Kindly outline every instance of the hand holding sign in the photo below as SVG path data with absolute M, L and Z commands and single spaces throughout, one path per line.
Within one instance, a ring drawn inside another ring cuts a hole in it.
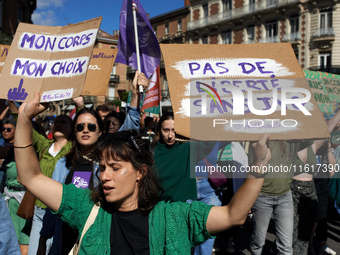
M 49 103 L 40 103 L 40 93 L 37 89 L 37 91 L 35 91 L 33 100 L 30 101 L 21 105 L 19 109 L 19 117 L 22 116 L 26 116 L 28 120 L 31 120 L 32 119 L 40 113 L 44 111 L 49 107 Z
M 28 95 L 28 94 L 23 87 L 22 89 L 23 81 L 23 79 L 20 79 L 20 82 L 18 88 L 9 89 L 7 96 L 7 99 L 10 100 L 16 101 L 19 100 L 25 100 Z

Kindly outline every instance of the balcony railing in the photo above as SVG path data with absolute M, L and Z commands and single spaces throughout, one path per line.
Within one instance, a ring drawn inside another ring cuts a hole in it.
M 190 21 L 188 25 L 188 30 L 192 30 L 207 26 L 216 24 L 221 22 L 230 20 L 244 16 L 249 15 L 270 9 L 279 8 L 288 4 L 296 3 L 301 0 L 268 0 L 266 1 L 256 2 L 255 4 L 247 5 L 216 14 L 205 17 L 195 20 Z
M 288 34 L 285 34 L 283 37 L 282 41 L 287 42 L 293 42 L 300 41 L 301 39 L 301 34 L 298 32 L 294 33 Z
M 259 42 L 260 43 L 276 43 L 280 42 L 279 36 L 272 36 L 274 37 L 269 37 L 260 39 Z
M 247 39 L 248 40 L 241 43 L 243 44 L 247 44 L 256 43 L 256 41 L 255 40 Z
M 320 28 L 320 29 L 315 31 L 313 35 L 313 37 L 320 37 L 333 36 L 331 37 L 335 36 L 335 32 L 334 32 L 333 28 Z
M 110 82 L 119 83 L 120 79 L 119 75 L 111 75 L 110 78 L 109 82 L 110 80 Z

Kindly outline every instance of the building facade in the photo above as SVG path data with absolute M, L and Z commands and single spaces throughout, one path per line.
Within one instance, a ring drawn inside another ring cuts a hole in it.
M 303 69 L 316 70 L 340 74 L 340 5 L 337 0 L 184 0 L 184 7 L 158 16 L 150 19 L 151 24 L 160 43 L 218 44 L 274 43 L 287 42 L 291 44 L 299 63 Z M 163 95 L 169 95 L 164 65 L 161 64 L 161 79 Z
M 0 44 L 10 45 L 18 25 L 21 22 L 32 23 L 31 17 L 33 12 L 36 8 L 36 0 L 0 0 Z
M 334 73 L 340 73 L 340 48 L 338 44 L 340 37 L 340 16 L 339 3 L 335 0 L 212 0 L 208 1 L 196 0 L 191 0 L 190 13 L 190 19 L 187 31 L 187 36 L 189 43 L 230 44 L 257 43 L 266 43 L 287 42 L 291 43 L 297 58 L 302 68 L 307 69 L 326 71 Z

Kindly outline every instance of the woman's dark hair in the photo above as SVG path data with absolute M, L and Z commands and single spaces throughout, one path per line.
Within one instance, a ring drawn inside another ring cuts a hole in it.
M 73 121 L 69 116 L 65 115 L 59 115 L 54 119 L 53 123 L 55 124 L 56 122 L 61 120 L 62 119 L 66 121 L 67 123 L 68 121 L 69 127 L 72 127 L 74 123 L 73 122 Z M 67 140 L 71 140 L 71 142 L 74 138 L 74 136 L 73 132 L 70 132 L 69 137 L 67 137 Z
M 111 134 L 104 134 L 99 140 L 96 147 L 95 154 L 96 158 L 100 161 L 113 159 L 114 160 L 121 160 L 132 163 L 133 169 L 141 171 L 142 177 L 138 183 L 138 209 L 141 213 L 145 214 L 149 213 L 158 201 L 159 194 L 162 189 L 159 184 L 158 179 L 155 174 L 153 168 L 154 161 L 153 156 L 149 149 L 148 142 L 144 140 L 134 131 L 124 131 Z M 100 201 L 104 207 L 109 205 L 104 196 L 102 185 L 98 185 L 92 195 L 92 197 L 95 203 Z M 96 171 L 99 173 L 100 169 Z
M 174 116 L 173 112 L 165 112 L 167 113 L 163 114 L 159 120 L 157 125 L 155 134 L 155 138 L 153 142 L 153 145 L 155 145 L 158 141 L 163 142 L 163 140 L 161 136 L 161 127 L 163 122 L 167 120 L 174 120 Z
M 109 132 L 108 131 L 109 126 L 107 126 L 105 125 L 107 120 L 108 120 L 109 117 L 113 117 L 117 119 L 119 122 L 119 129 L 122 126 L 125 120 L 125 114 L 123 113 L 111 112 L 107 115 L 106 115 L 104 119 L 105 133 Z
M 75 139 L 73 139 L 72 147 L 70 151 L 66 156 L 65 154 L 66 162 L 66 167 L 71 170 L 74 170 L 75 166 L 79 164 L 79 162 L 82 162 L 83 158 L 78 147 L 79 147 L 79 145 Z M 96 118 L 99 130 L 103 133 L 104 129 L 104 125 L 102 120 L 100 116 L 96 111 L 91 108 L 82 108 L 82 109 L 78 111 L 73 121 L 72 130 L 73 130 L 72 134 L 74 133 L 75 127 L 75 126 L 80 115 L 85 114 L 87 113 L 92 115 Z M 88 155 L 89 158 L 94 159 L 93 155 Z
M 44 127 L 42 126 L 41 122 L 33 121 L 32 122 L 32 126 L 38 133 L 46 138 L 47 138 Z
M 13 125 L 15 129 L 16 125 L 16 121 L 12 118 L 7 118 L 2 121 L 2 125 L 9 124 Z

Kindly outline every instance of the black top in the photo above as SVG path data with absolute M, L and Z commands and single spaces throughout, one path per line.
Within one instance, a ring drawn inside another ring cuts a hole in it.
M 137 209 L 129 212 L 114 211 L 112 215 L 111 233 L 110 238 L 111 255 L 116 254 L 132 255 L 133 254 L 138 255 L 145 254 L 149 254 L 149 232 L 148 215 L 142 215 Z

